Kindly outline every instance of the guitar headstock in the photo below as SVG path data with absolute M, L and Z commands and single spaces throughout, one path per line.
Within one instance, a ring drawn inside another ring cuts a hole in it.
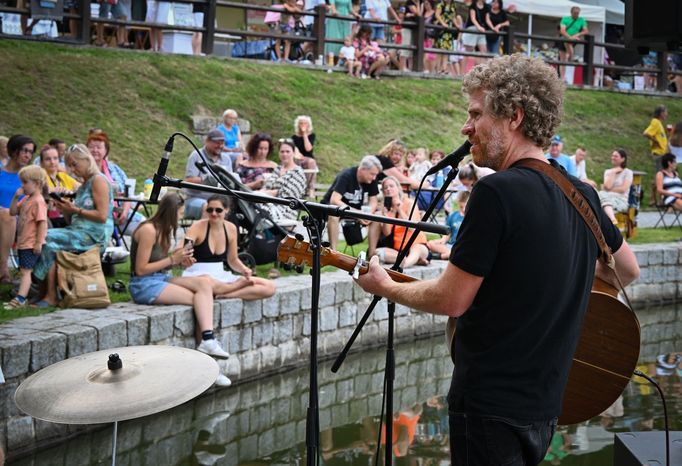
M 307 241 L 300 240 L 288 234 L 280 243 L 278 248 L 277 257 L 279 262 L 287 266 L 301 268 L 305 266 L 312 267 L 313 252 L 312 247 Z M 323 247 L 320 254 L 321 259 L 320 261 L 322 266 L 329 265 L 328 257 L 332 251 L 328 248 Z

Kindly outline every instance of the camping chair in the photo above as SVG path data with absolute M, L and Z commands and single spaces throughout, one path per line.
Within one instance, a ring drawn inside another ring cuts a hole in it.
M 659 214 L 659 218 L 654 226 L 655 229 L 661 223 L 665 229 L 672 228 L 676 224 L 682 229 L 682 221 L 680 220 L 680 216 L 682 212 L 670 206 L 663 203 L 664 196 L 657 196 L 657 201 L 655 206 Z M 674 217 L 669 226 L 666 222 L 665 216 L 669 211 Z
M 618 227 L 627 239 L 635 237 L 637 232 L 637 219 L 642 195 L 641 176 L 635 176 L 628 195 L 628 208 L 626 212 L 620 212 L 616 213 L 616 218 L 618 222 Z
M 346 244 L 343 251 L 345 253 L 347 248 L 350 247 L 352 255 L 356 255 L 355 254 L 353 246 L 362 243 L 364 240 L 362 232 L 362 225 L 359 221 L 352 219 L 341 219 L 341 225 L 342 231 Z

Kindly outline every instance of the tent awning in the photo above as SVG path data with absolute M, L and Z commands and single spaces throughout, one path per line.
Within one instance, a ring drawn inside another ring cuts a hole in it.
M 605 8 L 606 12 L 606 23 L 617 25 L 624 25 L 624 3 L 619 0 L 572 0 L 579 3 L 601 6 Z
M 580 15 L 587 21 L 604 23 L 606 14 L 604 7 L 592 5 L 582 4 L 567 0 L 510 0 L 506 6 L 508 7 L 514 4 L 518 12 L 531 15 L 536 15 L 560 18 L 570 15 L 570 11 L 572 7 L 576 6 L 581 9 Z

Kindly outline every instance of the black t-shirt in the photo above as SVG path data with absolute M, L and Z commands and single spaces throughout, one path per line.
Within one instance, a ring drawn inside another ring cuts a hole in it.
M 508 20 L 506 12 L 504 10 L 500 10 L 498 13 L 494 13 L 491 11 L 488 12 L 488 15 L 493 26 L 495 26 Z M 495 34 L 486 36 L 489 41 L 496 41 L 500 34 Z M 504 26 L 506 27 L 501 28 L 501 31 L 506 31 L 508 27 Z M 489 29 L 486 22 L 486 29 Z
M 598 250 L 597 242 L 579 214 L 552 180 L 534 170 L 519 167 L 505 170 L 480 179 L 473 189 L 456 242 L 451 251 L 450 262 L 468 273 L 485 278 L 470 307 L 458 320 L 455 339 L 455 369 L 448 399 L 452 411 L 534 420 L 549 419 L 559 415 L 565 386 L 592 284 Z M 573 176 L 569 178 L 588 200 L 599 221 L 607 243 L 615 253 L 622 245 L 622 236 L 603 212 L 596 191 Z
M 380 162 L 382 167 L 382 171 L 377 175 L 376 180 L 377 182 L 381 182 L 386 176 L 383 171 L 392 168 L 396 167 L 395 166 L 388 156 L 376 155 Z
M 336 178 L 330 188 L 324 196 L 321 203 L 325 204 L 329 204 L 333 192 L 338 192 L 343 197 L 343 202 L 356 209 L 361 209 L 365 192 L 370 196 L 377 196 L 379 191 L 376 181 L 368 184 L 360 184 L 357 179 L 357 173 L 358 167 L 352 167 L 342 171 Z
M 474 24 L 471 20 L 471 10 L 475 10 L 476 18 L 480 26 L 487 29 L 487 26 L 485 20 L 486 13 L 490 12 L 489 11 L 489 5 L 484 3 L 483 7 L 478 8 L 475 1 L 469 7 L 469 11 L 467 12 L 467 16 L 466 27 L 474 26 Z
M 313 145 L 313 150 L 309 151 L 305 151 L 304 140 L 302 136 L 294 135 L 292 137 L 293 142 L 301 154 L 306 157 L 314 158 L 313 152 L 314 148 L 315 140 L 315 134 L 311 133 L 308 137 L 310 144 Z

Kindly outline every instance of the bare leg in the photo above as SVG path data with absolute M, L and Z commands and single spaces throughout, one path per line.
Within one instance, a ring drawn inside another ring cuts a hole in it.
M 332 250 L 337 250 L 337 245 L 339 233 L 339 218 L 330 216 L 327 221 L 328 222 L 327 227 L 328 237 L 330 245 Z
M 202 38 L 203 34 L 199 32 L 194 32 L 192 38 L 192 44 L 193 54 L 196 55 L 201 55 Z
M 31 283 L 31 276 L 32 270 L 28 269 L 20 268 L 21 276 L 19 288 L 17 294 L 26 298 L 29 291 Z
M 155 302 L 155 304 L 185 304 L 192 305 L 197 322 L 197 330 L 200 332 L 213 329 L 213 293 L 211 279 L 204 277 L 174 277 L 169 280 L 170 285 L 164 289 Z
M 367 235 L 368 242 L 368 246 L 367 255 L 370 259 L 374 254 L 375 256 L 377 244 L 381 236 L 381 224 L 376 222 L 371 222 L 368 226 L 368 237 Z
M 603 207 L 602 205 L 603 210 L 608 217 L 614 224 L 618 222 L 617 221 L 613 207 L 610 205 L 604 205 Z
M 285 61 L 290 59 L 290 53 L 291 45 L 291 41 L 285 40 L 284 43 L 284 59 Z
M 252 285 L 243 287 L 224 295 L 222 294 L 216 297 L 223 298 L 238 298 L 246 301 L 269 298 L 275 294 L 276 290 L 276 285 L 272 281 L 257 277 L 252 277 L 251 279 Z
M 282 59 L 281 46 L 281 40 L 279 39 L 278 38 L 275 42 L 275 51 L 276 57 L 278 61 Z
M 427 245 L 429 250 L 433 251 L 432 252 L 440 254 L 442 258 L 450 253 L 450 248 L 447 244 L 443 243 L 437 243 L 433 241 L 429 241 Z
M 57 293 L 56 264 L 53 264 L 49 270 L 46 279 L 46 293 L 42 300 L 53 306 L 57 304 Z
M 9 253 L 15 238 L 16 230 L 16 217 L 9 215 L 9 209 L 0 209 L 0 279 L 9 278 L 8 264 Z

